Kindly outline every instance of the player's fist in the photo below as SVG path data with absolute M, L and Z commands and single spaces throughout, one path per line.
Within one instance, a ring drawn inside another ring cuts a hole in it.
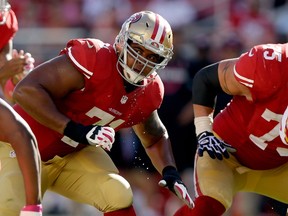
M 87 133 L 86 137 L 90 145 L 94 145 L 98 147 L 99 146 L 106 150 L 110 151 L 115 140 L 115 132 L 113 128 L 109 127 L 95 126 Z
M 79 123 L 77 123 L 71 120 L 67 124 L 65 129 L 64 130 L 64 135 L 77 142 L 84 144 L 88 144 L 102 147 L 104 149 L 110 151 L 115 140 L 115 132 L 113 128 L 106 126 L 91 125 L 85 126 Z
M 20 216 L 42 216 L 42 205 L 40 204 L 36 205 L 29 205 L 25 206 L 21 209 Z
M 34 69 L 34 66 L 35 60 L 30 53 L 26 52 L 26 53 L 22 50 L 19 51 L 19 52 L 15 49 L 13 49 L 12 54 L 12 58 L 14 59 L 21 58 L 19 59 L 24 59 L 24 64 L 22 72 L 23 72 L 25 76 L 26 75 Z M 20 77 L 19 80 L 21 80 Z M 14 84 L 16 84 L 15 82 Z

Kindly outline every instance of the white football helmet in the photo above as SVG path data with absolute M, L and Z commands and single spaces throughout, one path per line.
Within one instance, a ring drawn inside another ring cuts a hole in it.
M 287 107 L 282 117 L 282 121 L 280 123 L 280 137 L 282 141 L 284 144 L 288 144 L 288 107 Z
M 9 3 L 8 4 L 7 0 L 0 0 L 0 25 L 2 25 L 6 23 L 7 16 L 9 11 L 11 7 Z
M 157 70 L 162 69 L 166 66 L 173 55 L 173 34 L 169 24 L 161 15 L 148 11 L 142 11 L 132 15 L 124 22 L 120 31 L 115 40 L 114 47 L 116 51 L 119 55 L 117 65 L 118 71 L 126 81 L 136 86 L 143 86 L 149 84 L 157 75 Z M 162 62 L 153 62 L 143 57 L 130 47 L 130 42 L 136 43 L 160 56 Z M 134 62 L 132 67 L 127 66 L 127 57 L 128 55 L 134 58 Z M 140 72 L 136 72 L 134 67 L 137 62 L 144 65 Z M 143 74 L 145 67 L 152 68 L 148 75 Z M 121 66 L 124 70 L 122 72 Z

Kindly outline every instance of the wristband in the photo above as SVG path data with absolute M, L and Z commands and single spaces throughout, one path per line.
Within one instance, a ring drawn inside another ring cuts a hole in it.
M 80 143 L 83 144 L 89 144 L 88 139 L 87 141 L 86 134 L 94 127 L 93 125 L 85 126 L 79 123 L 73 122 L 75 121 L 70 120 L 67 124 L 65 129 L 64 130 L 63 134 L 68 137 L 75 141 Z
M 175 167 L 171 166 L 166 166 L 162 171 L 162 176 L 169 174 L 170 175 L 177 176 L 180 180 L 181 178 Z
M 42 212 L 42 205 L 40 204 L 36 204 L 38 205 L 28 205 L 23 207 L 21 211 L 27 211 L 38 212 Z
M 195 117 L 194 122 L 195 127 L 196 131 L 196 134 L 197 136 L 201 133 L 205 131 L 212 132 L 212 118 L 208 116 L 203 116 L 199 117 Z

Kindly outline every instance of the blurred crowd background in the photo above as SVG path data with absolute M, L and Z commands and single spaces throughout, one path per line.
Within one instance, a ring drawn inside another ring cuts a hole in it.
M 193 197 L 193 172 L 194 156 L 197 143 L 195 136 L 191 103 L 191 89 L 193 76 L 202 67 L 222 59 L 236 57 L 250 49 L 253 45 L 265 43 L 280 43 L 287 42 L 288 34 L 288 2 L 284 0 L 60 0 L 9 0 L 10 4 L 17 15 L 20 28 L 14 40 L 14 47 L 31 53 L 35 59 L 37 65 L 57 55 L 70 39 L 88 37 L 97 38 L 109 43 L 114 43 L 115 37 L 119 31 L 122 24 L 131 14 L 143 10 L 151 10 L 160 14 L 169 21 L 174 32 L 174 58 L 160 74 L 165 86 L 165 96 L 159 114 L 167 128 L 172 141 L 176 162 L 183 178 Z M 116 141 L 110 154 L 123 175 L 130 181 L 135 195 L 134 206 L 139 216 L 171 216 L 182 204 L 167 190 L 161 189 L 157 184 L 161 177 L 152 166 L 138 140 L 129 128 L 118 133 Z M 94 208 L 73 202 L 53 193 L 46 193 L 44 197 L 44 216 L 81 216 L 103 215 Z M 262 211 L 266 208 L 265 198 L 251 194 L 241 193 L 235 197 L 235 203 L 226 215 L 233 216 L 245 216 L 268 215 Z M 217 112 L 226 104 L 229 98 L 224 95 L 218 102 Z

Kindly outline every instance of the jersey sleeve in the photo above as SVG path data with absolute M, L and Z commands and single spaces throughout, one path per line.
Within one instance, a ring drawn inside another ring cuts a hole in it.
M 281 84 L 281 63 L 278 58 L 278 55 L 275 54 L 277 48 L 272 45 L 259 45 L 254 47 L 248 52 L 241 55 L 239 59 L 235 65 L 234 71 L 234 75 L 237 81 L 250 89 L 252 96 L 254 101 L 258 100 L 262 100 L 272 96 Z
M 93 41 L 88 39 L 73 39 L 68 42 L 65 48 L 59 53 L 62 54 L 66 54 L 67 56 L 71 61 L 74 66 L 84 75 L 86 79 L 90 79 L 93 74 L 93 69 L 96 62 L 97 45 L 95 45 Z

